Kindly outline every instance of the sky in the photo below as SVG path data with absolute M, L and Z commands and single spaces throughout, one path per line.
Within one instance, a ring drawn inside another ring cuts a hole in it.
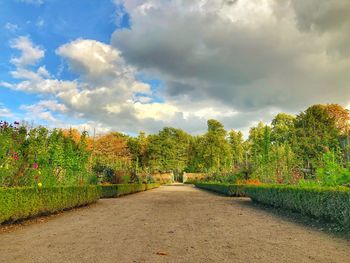
M 101 133 L 113 130 L 133 135 L 141 131 L 153 133 L 166 126 L 181 128 L 195 135 L 206 131 L 206 121 L 211 118 L 221 121 L 227 129 L 242 130 L 246 135 L 250 127 L 262 121 L 268 124 L 278 112 L 297 114 L 313 104 L 322 103 L 338 103 L 348 108 L 350 101 L 350 0 L 340 0 L 171 0 L 0 0 L 0 119 L 10 121 L 26 121 L 35 125 L 66 128 L 73 127 Z

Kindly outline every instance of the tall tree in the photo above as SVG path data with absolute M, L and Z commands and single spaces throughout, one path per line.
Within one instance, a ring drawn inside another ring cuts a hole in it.
M 188 163 L 186 169 L 187 172 L 201 172 L 205 171 L 205 160 L 203 160 L 202 152 L 204 148 L 204 140 L 203 136 L 195 136 L 190 139 L 188 154 L 189 153 Z
M 325 104 L 327 105 L 322 105 L 325 109 L 329 116 L 334 120 L 336 128 L 338 129 L 341 135 L 348 135 L 350 129 L 349 128 L 349 123 L 350 117 L 349 110 L 345 108 L 338 104 Z
M 281 145 L 287 143 L 291 143 L 293 137 L 294 131 L 294 126 L 295 116 L 283 113 L 278 113 L 272 121 L 271 124 L 272 128 L 271 135 L 271 142 Z
M 140 132 L 138 136 L 136 137 L 129 137 L 128 142 L 128 147 L 130 151 L 132 156 L 132 160 L 134 164 L 133 166 L 137 171 L 140 167 L 143 170 L 145 170 L 147 166 L 147 151 L 149 143 L 148 137 L 146 136 L 145 132 Z
M 188 154 L 190 139 L 191 136 L 182 130 L 168 127 L 167 127 L 162 130 L 156 135 L 149 135 L 149 143 L 147 151 L 148 159 L 148 164 L 151 170 L 158 171 L 175 171 L 179 172 L 184 170 L 186 168 L 188 161 Z
M 324 105 L 313 105 L 296 117 L 295 124 L 297 142 L 296 149 L 298 155 L 301 156 L 308 168 L 313 168 L 322 161 L 322 157 L 324 153 L 330 150 L 338 152 L 339 148 L 339 139 L 340 131 L 336 125 L 336 121 L 328 112 Z
M 270 127 L 265 128 L 267 127 L 266 126 L 263 122 L 259 122 L 257 126 L 250 129 L 249 134 L 248 140 L 250 155 L 250 162 L 255 166 L 259 164 L 262 161 L 265 149 L 265 134 L 266 132 L 270 133 Z M 268 131 L 265 130 L 268 129 Z
M 229 171 L 232 165 L 232 153 L 231 146 L 226 138 L 227 133 L 223 125 L 219 121 L 211 119 L 207 121 L 208 127 L 208 132 L 205 134 L 200 142 L 201 148 L 201 156 L 205 162 L 204 166 L 206 170 L 212 172 Z
M 99 161 L 105 164 L 115 168 L 119 168 L 124 167 L 130 165 L 131 158 L 131 154 L 128 145 L 128 136 L 121 133 L 116 132 L 112 132 L 98 137 L 95 143 L 95 149 L 94 149 L 96 157 Z
M 243 145 L 244 141 L 242 132 L 238 131 L 238 132 L 232 129 L 229 133 L 229 142 L 231 146 L 232 154 L 233 166 L 236 168 L 240 167 L 243 164 L 244 160 L 244 147 Z

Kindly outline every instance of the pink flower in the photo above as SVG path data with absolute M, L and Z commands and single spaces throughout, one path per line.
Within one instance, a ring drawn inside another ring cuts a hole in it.
M 38 163 L 34 163 L 32 166 L 33 168 L 37 170 L 39 167 Z

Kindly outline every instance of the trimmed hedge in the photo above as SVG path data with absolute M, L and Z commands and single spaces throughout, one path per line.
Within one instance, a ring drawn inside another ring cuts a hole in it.
M 194 185 L 198 182 L 196 181 L 185 181 L 187 182 L 183 182 L 183 184 L 194 184 Z
M 155 183 L 151 184 L 122 184 L 106 185 L 102 185 L 100 186 L 101 190 L 101 198 L 113 198 L 125 195 L 134 193 L 148 190 L 159 187 L 161 185 L 158 183 Z
M 289 186 L 271 185 L 265 185 L 259 186 L 247 185 L 245 188 L 245 194 L 254 201 L 264 204 L 287 209 L 299 212 L 303 214 L 310 215 L 317 218 L 321 218 L 339 224 L 345 228 L 350 230 L 350 189 L 345 187 L 335 188 L 325 188 Z
M 100 196 L 100 188 L 96 186 L 69 186 L 65 187 L 59 187 L 41 188 L 27 187 L 5 188 L 0 188 L 0 223 L 7 221 L 13 221 L 39 215 L 52 213 L 88 204 L 97 201 Z
M 245 196 L 244 191 L 244 189 L 245 185 L 240 185 L 221 183 L 194 183 L 194 184 L 196 187 L 215 192 L 229 196 L 233 196 L 238 197 Z

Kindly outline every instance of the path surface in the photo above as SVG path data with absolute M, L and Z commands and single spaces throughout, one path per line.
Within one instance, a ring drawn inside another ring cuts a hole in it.
M 56 216 L 41 224 L 32 224 L 0 234 L 0 262 L 157 262 L 307 262 L 350 262 L 350 243 L 342 239 L 338 239 L 331 236 L 282 219 L 266 211 L 243 204 L 249 202 L 221 196 L 187 186 L 165 186 L 161 188 L 116 199 L 105 199 L 90 207 L 79 209 Z

